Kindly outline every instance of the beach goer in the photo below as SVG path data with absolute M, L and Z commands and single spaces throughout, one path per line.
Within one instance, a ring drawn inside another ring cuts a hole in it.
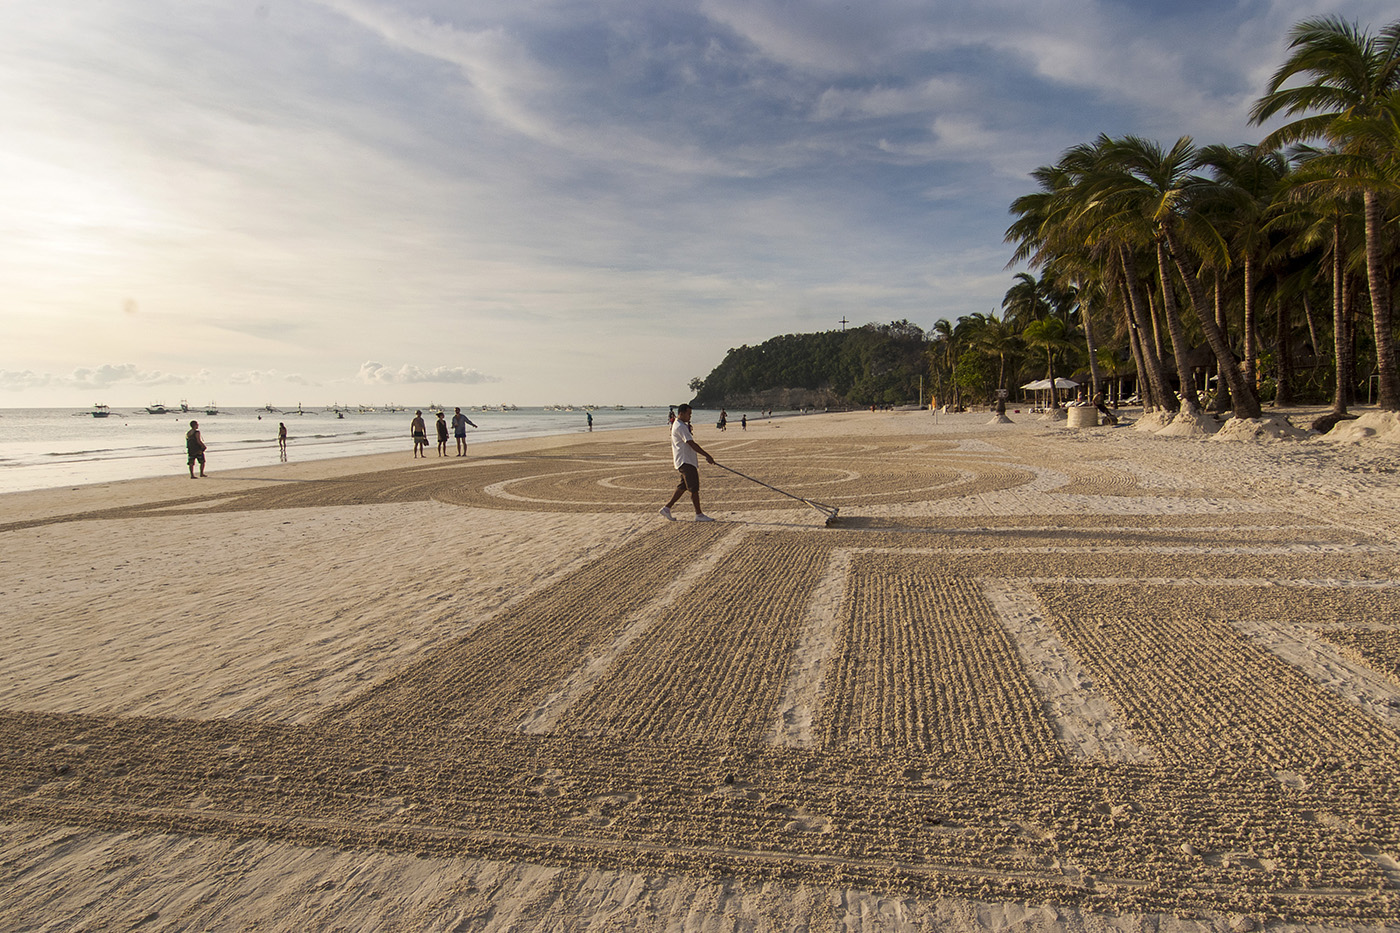
M 589 432 L 592 432 L 593 428 L 593 417 L 591 412 L 586 413 L 587 417 L 587 427 Z
M 421 456 L 426 457 L 426 448 L 427 440 L 426 427 L 421 410 L 415 410 L 415 416 L 411 422 L 410 428 L 414 449 L 414 458 Z
M 287 461 L 287 431 L 285 423 L 279 422 L 278 431 L 278 440 L 280 459 L 283 463 Z
M 722 431 L 727 431 L 727 411 L 722 408 L 717 424 L 717 428 Z
M 668 416 L 668 425 L 674 426 L 676 420 L 676 410 L 673 405 L 670 409 Z
M 453 431 L 456 442 L 456 456 L 466 456 L 466 427 L 469 425 L 474 428 L 478 427 L 464 415 L 459 407 L 455 407 L 452 422 Z
M 745 413 L 741 418 L 741 426 L 742 430 L 746 431 L 747 427 L 747 416 Z
M 660 514 L 668 520 L 675 521 L 671 509 L 688 490 L 693 503 L 696 523 L 715 521 L 701 511 L 700 482 L 698 470 L 698 456 L 702 456 L 712 465 L 715 459 L 694 441 L 690 424 L 692 412 L 691 405 L 681 404 L 676 412 L 677 420 L 672 424 L 671 437 L 674 465 L 680 475 L 680 482 L 669 502 L 660 509 Z
M 1095 394 L 1093 398 L 1093 404 L 1104 417 L 1105 422 L 1111 425 L 1115 425 L 1119 422 L 1117 416 L 1106 407 L 1103 393 L 1100 391 Z
M 445 419 L 445 413 L 438 410 L 436 418 L 437 450 L 439 457 L 445 457 L 448 437 L 448 425 Z
M 195 478 L 194 466 L 197 461 L 199 465 L 199 477 L 205 477 L 205 456 L 206 446 L 203 440 L 196 420 L 190 420 L 190 427 L 185 436 L 186 443 L 190 478 Z

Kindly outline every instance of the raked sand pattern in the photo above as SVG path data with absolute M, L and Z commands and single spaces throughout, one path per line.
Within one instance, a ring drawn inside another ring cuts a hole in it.
M 480 449 L 464 461 L 370 461 L 122 489 L 107 507 L 85 494 L 0 501 L 0 929 L 929 929 L 1251 929 L 1260 924 L 1400 929 L 1400 510 L 1381 456 L 1297 445 L 1285 450 L 1098 431 L 931 420 L 921 414 L 804 418 L 701 438 L 726 465 L 843 510 L 838 524 L 719 469 L 701 468 L 713 526 L 663 522 L 654 512 L 675 481 L 662 431 Z

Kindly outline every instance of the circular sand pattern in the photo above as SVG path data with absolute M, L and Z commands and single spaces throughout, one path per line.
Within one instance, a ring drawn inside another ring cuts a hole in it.
M 710 445 L 719 463 L 745 476 L 739 476 L 717 465 L 701 464 L 702 495 L 706 504 L 721 510 L 791 509 L 794 500 L 761 483 L 800 497 L 843 507 L 934 500 L 1008 489 L 1032 483 L 1035 473 L 982 456 L 948 455 L 951 446 L 897 441 L 880 444 L 816 445 L 784 442 L 776 454 L 773 445 L 740 444 L 730 450 Z M 582 450 L 568 460 L 518 460 L 446 476 L 423 490 L 434 501 L 475 507 L 559 511 L 632 511 L 650 509 L 665 501 L 675 488 L 676 476 L 668 457 L 658 455 L 654 445 L 622 445 Z
M 1132 496 L 1145 494 L 1136 477 L 1120 470 L 1092 465 L 1076 465 L 1061 470 L 1070 477 L 1070 481 L 1053 491 L 1067 495 Z

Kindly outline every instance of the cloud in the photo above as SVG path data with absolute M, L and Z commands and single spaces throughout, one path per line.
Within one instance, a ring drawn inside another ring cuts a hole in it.
M 120 385 L 157 386 L 162 385 L 179 385 L 192 381 L 190 377 L 154 370 L 142 370 L 136 364 L 125 363 L 121 364 L 105 364 L 95 369 L 78 368 L 69 377 L 60 377 L 60 384 L 73 387 L 99 389 Z M 208 373 L 203 371 L 194 378 L 207 377 Z
M 20 390 L 52 386 L 60 384 L 54 375 L 44 373 L 37 373 L 31 370 L 14 371 L 8 370 L 0 370 L 0 387 L 9 390 Z
M 230 373 L 227 380 L 230 385 L 238 386 L 261 385 L 282 382 L 306 386 L 318 385 L 320 384 L 299 373 L 281 373 L 274 369 L 267 370 L 253 370 Z
M 115 386 L 146 386 L 179 385 L 209 381 L 212 375 L 208 370 L 200 370 L 192 376 L 165 372 L 160 370 L 144 370 L 131 363 L 104 364 L 96 368 L 78 368 L 66 376 L 29 370 L 19 371 L 0 370 L 0 388 L 16 390 L 50 387 L 102 390 Z
M 356 378 L 367 385 L 426 383 L 441 383 L 471 385 L 500 382 L 501 378 L 461 367 L 439 367 L 429 370 L 425 370 L 411 364 L 405 364 L 395 371 L 376 361 L 366 361 L 361 366 Z

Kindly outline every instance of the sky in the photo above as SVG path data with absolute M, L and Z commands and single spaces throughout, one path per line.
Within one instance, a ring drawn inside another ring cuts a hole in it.
M 1285 55 L 1287 29 L 1303 18 L 1333 14 L 1375 29 L 1397 18 L 1392 0 L 959 0 L 686 0 L 246 0 L 4 0 L 0 23 L 0 407 L 169 404 L 185 397 L 193 404 L 676 404 L 734 348 L 776 336 L 905 319 L 921 326 L 997 309 L 1011 281 L 1008 204 L 1035 189 L 1028 173 L 1101 133 L 1241 144 L 1263 137 L 1246 114 Z

